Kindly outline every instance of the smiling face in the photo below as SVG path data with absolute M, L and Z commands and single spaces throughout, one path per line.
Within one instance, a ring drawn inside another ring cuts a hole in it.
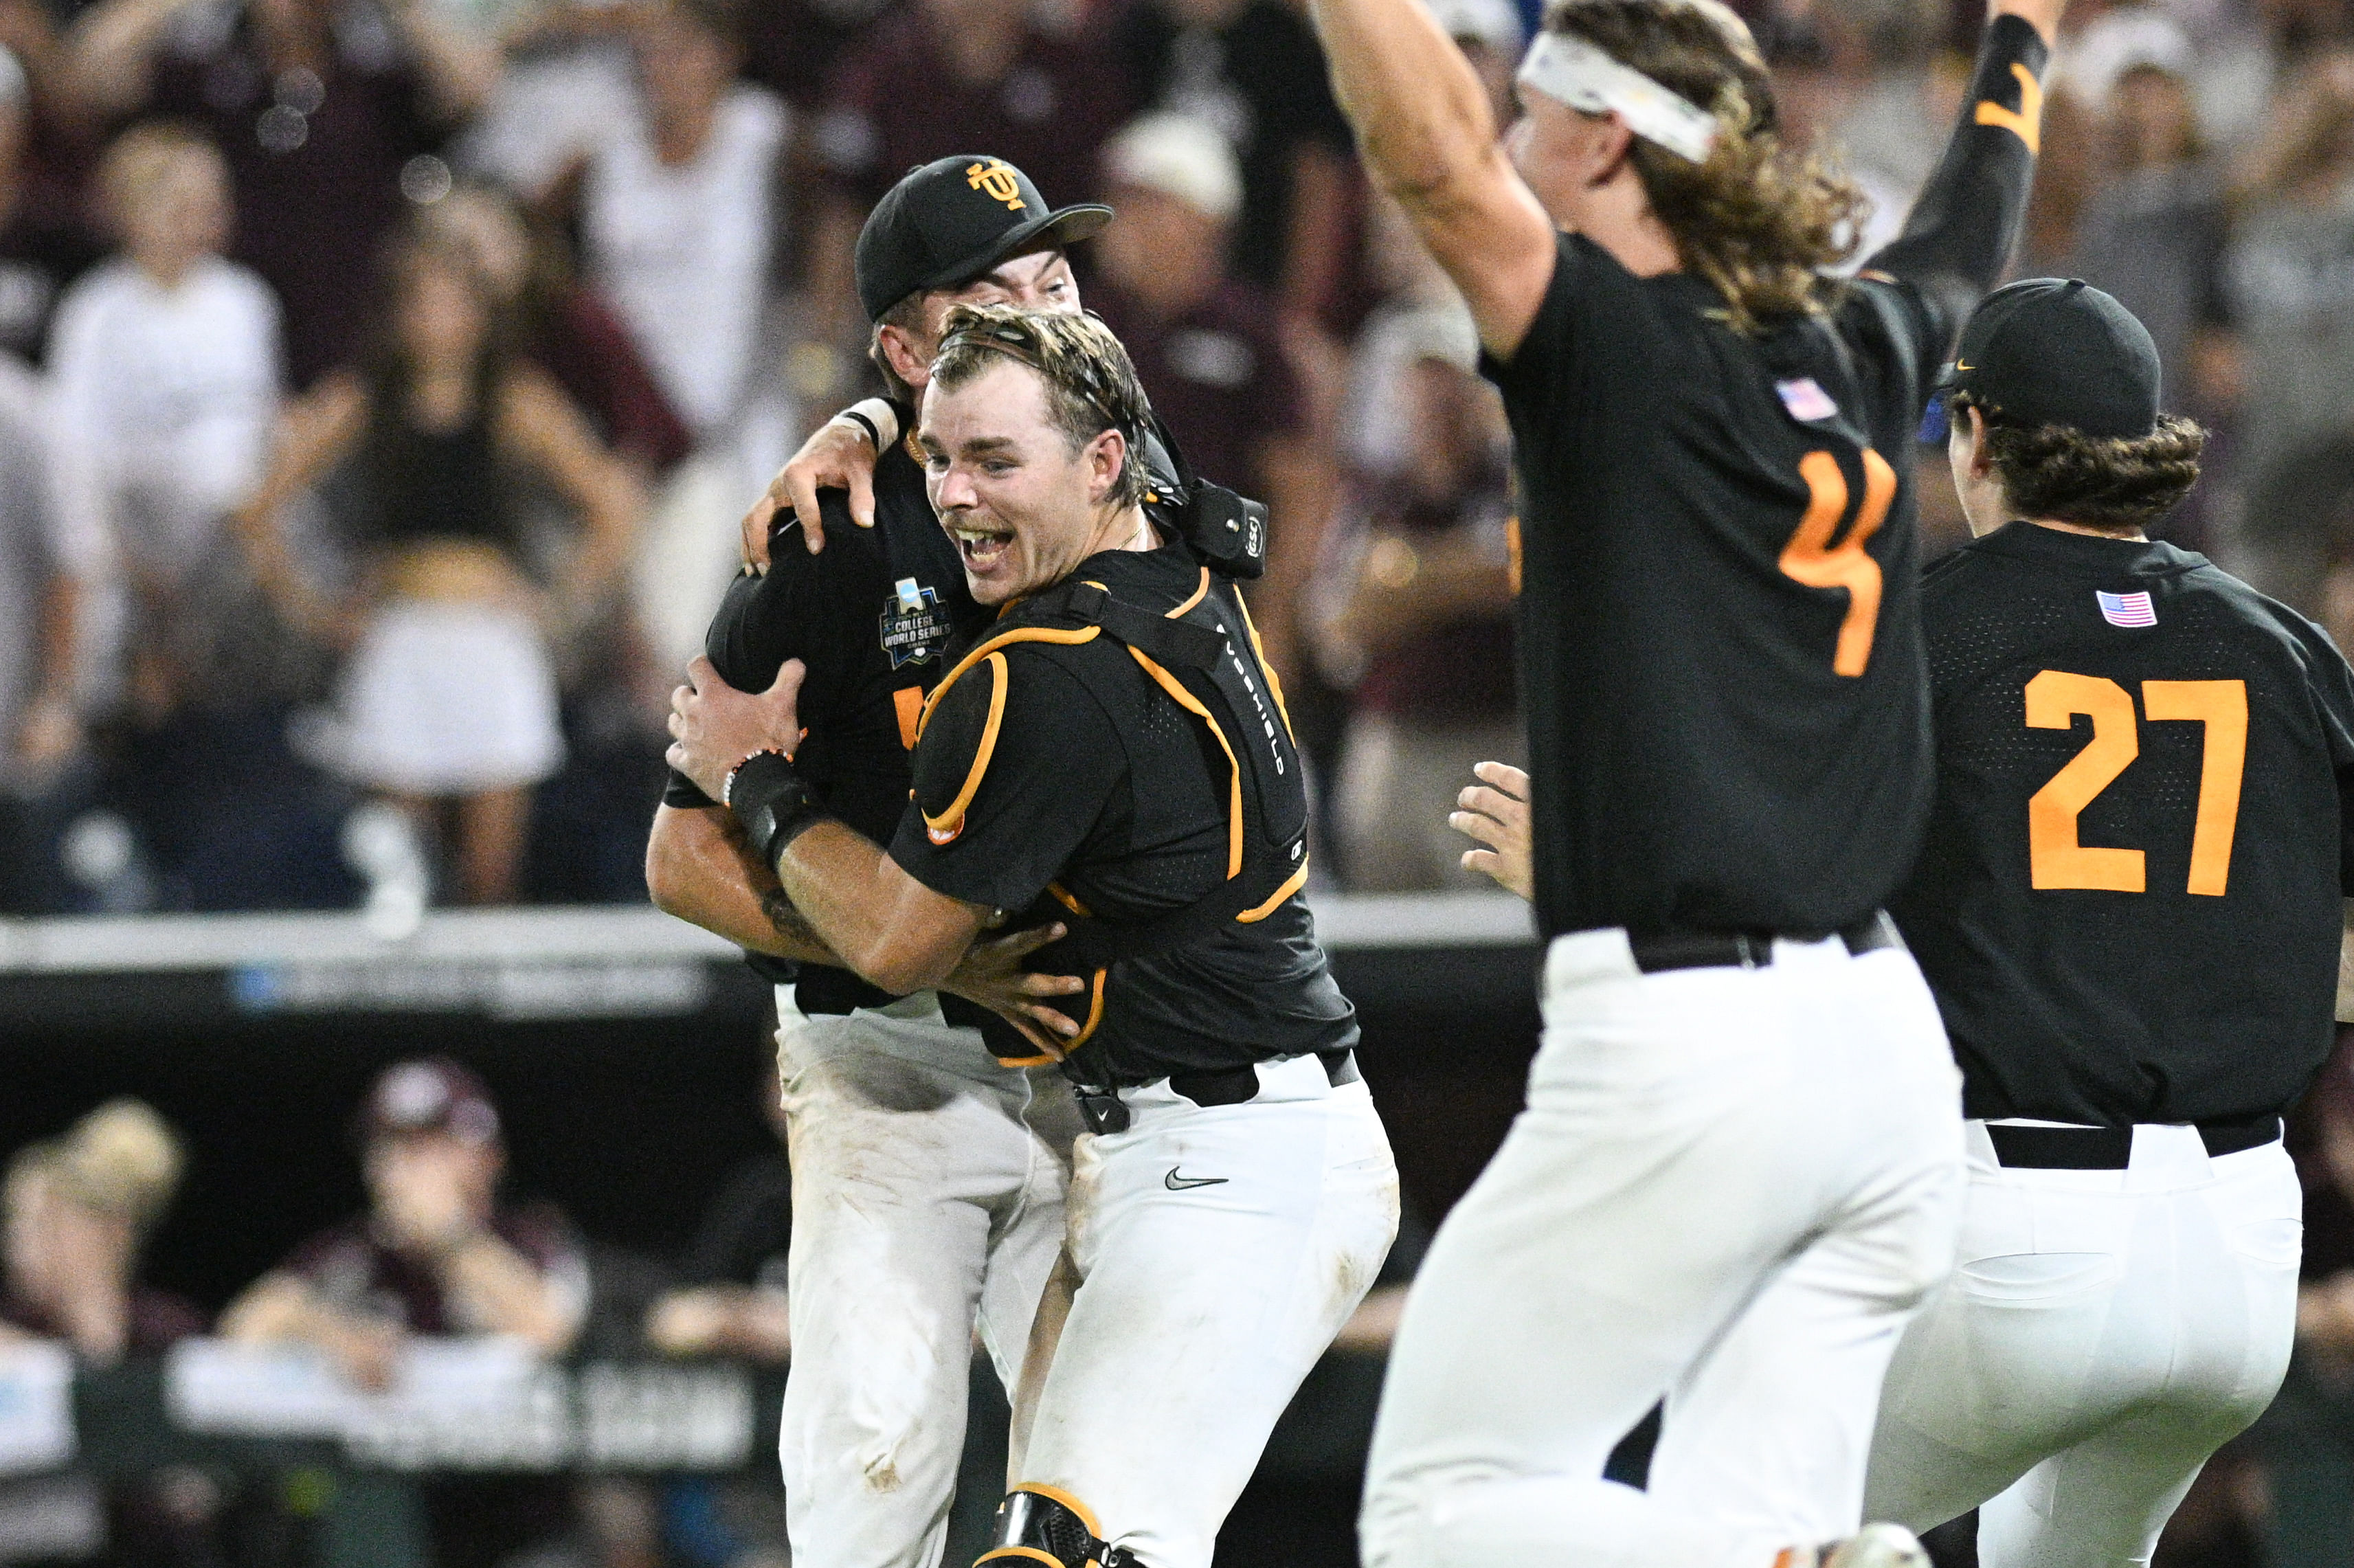
M 926 457 L 928 492 L 938 516 L 959 546 L 970 592 L 981 605 L 1001 605 L 1047 588 L 1069 574 L 1087 556 L 1118 544 L 1122 509 L 1111 503 L 1127 455 L 1124 440 L 1108 429 L 1077 446 L 1051 418 L 1044 380 L 1028 366 L 1008 358 L 950 388 L 933 383 L 924 393 L 918 440 Z

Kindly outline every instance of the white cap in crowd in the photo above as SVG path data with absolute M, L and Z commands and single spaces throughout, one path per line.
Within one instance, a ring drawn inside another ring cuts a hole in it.
M 1148 114 L 1131 122 L 1110 140 L 1104 153 L 1104 166 L 1110 182 L 1158 191 L 1179 199 L 1216 222 L 1230 222 L 1238 216 L 1242 202 L 1242 179 L 1238 162 L 1228 139 L 1203 120 L 1184 114 L 1165 111 Z
M 2187 80 L 2193 66 L 2193 45 L 2180 24 L 2154 11 L 2134 8 L 2110 12 L 2094 20 L 2061 48 L 2051 74 L 2053 82 L 2090 108 L 2103 108 L 2117 82 L 2129 71 L 2150 67 Z
M 1524 42 L 1521 14 L 1511 0 L 1425 0 L 1429 9 L 1447 36 L 1459 41 L 1476 42 L 1497 54 L 1517 60 Z

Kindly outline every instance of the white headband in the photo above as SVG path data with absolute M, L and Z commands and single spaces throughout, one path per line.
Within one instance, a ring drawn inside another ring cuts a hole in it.
M 1588 113 L 1618 112 L 1632 132 L 1696 164 L 1706 160 L 1719 131 L 1719 121 L 1682 97 L 1584 40 L 1555 32 L 1542 32 L 1531 46 L 1516 73 L 1516 81 L 1571 108 Z

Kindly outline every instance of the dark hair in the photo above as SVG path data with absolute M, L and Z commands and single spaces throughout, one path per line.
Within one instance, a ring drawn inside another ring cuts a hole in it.
M 1150 407 L 1125 346 L 1099 319 L 1088 314 L 1032 311 L 1006 305 L 959 305 L 948 314 L 939 353 L 931 368 L 932 381 L 947 391 L 975 378 L 1000 359 L 1011 359 L 1032 369 L 1044 382 L 1049 419 L 1064 435 L 1074 454 L 1106 430 L 1117 430 L 1126 442 L 1127 455 L 1108 503 L 1121 507 L 1141 503 L 1147 482 L 1141 457 L 1145 430 L 1151 418 Z
M 2020 517 L 2052 519 L 2105 532 L 2129 534 L 2155 523 L 2186 496 L 2197 481 L 2206 433 L 2194 420 L 2162 413 L 2150 435 L 2132 438 L 2102 438 L 2063 425 L 2022 425 L 1988 418 L 1986 427 L 1986 452 L 2001 481 L 2012 512 Z M 1967 397 L 1956 397 L 1956 408 L 1970 407 Z
M 497 398 L 517 363 L 513 312 L 503 310 L 469 249 L 451 238 L 413 227 L 404 231 L 384 252 L 372 348 L 363 363 L 363 382 L 368 396 L 369 418 L 359 452 L 360 468 L 376 499 L 410 493 L 414 474 L 431 461 L 409 412 L 418 370 L 401 340 L 400 321 L 419 274 L 429 267 L 446 267 L 465 280 L 482 312 L 484 330 L 476 348 L 472 420 L 489 428 L 495 423 Z M 495 468 L 488 506 L 503 511 L 507 500 Z
M 1776 131 L 1777 110 L 1769 75 L 1756 50 L 1729 11 L 1685 0 L 1552 0 L 1544 28 L 1580 38 L 1717 117 L 1723 129 L 1706 160 L 1697 164 L 1638 137 L 1630 143 L 1630 158 L 1656 216 L 1673 237 L 1683 267 L 1715 286 L 1726 301 L 1725 320 L 1737 332 L 1755 334 L 1768 320 L 1821 310 L 1834 288 L 1819 273 L 1851 254 L 1870 207 L 1860 188 L 1812 154 L 1786 148 Z

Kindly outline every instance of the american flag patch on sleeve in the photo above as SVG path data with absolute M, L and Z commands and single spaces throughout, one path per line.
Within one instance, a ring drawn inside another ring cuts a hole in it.
M 2157 620 L 2151 597 L 2147 591 L 2115 594 L 2096 590 L 2095 595 L 2102 615 L 2110 624 L 2123 628 L 2143 628 L 2154 626 Z

